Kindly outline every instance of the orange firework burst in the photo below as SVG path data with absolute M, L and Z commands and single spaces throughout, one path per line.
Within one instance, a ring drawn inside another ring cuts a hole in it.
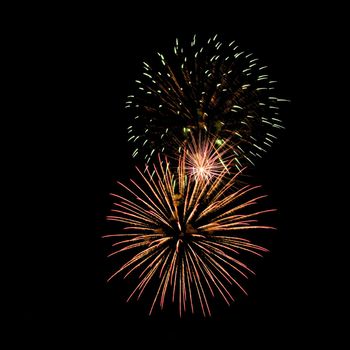
M 127 261 L 123 264 L 110 276 L 109 281 L 122 272 L 126 277 L 132 274 L 137 274 L 138 282 L 128 299 L 141 296 L 146 288 L 155 289 L 149 312 L 151 314 L 158 303 L 162 310 L 168 299 L 177 303 L 180 315 L 188 309 L 194 312 L 197 304 L 204 316 L 211 315 L 209 297 L 220 296 L 229 305 L 234 299 L 232 290 L 234 285 L 246 293 L 238 279 L 248 277 L 248 273 L 254 273 L 243 261 L 239 260 L 239 254 L 244 252 L 261 256 L 267 249 L 250 241 L 244 234 L 249 230 L 272 229 L 272 227 L 258 224 L 256 217 L 273 210 L 253 211 L 254 204 L 265 196 L 251 196 L 259 186 L 244 185 L 237 189 L 237 179 L 239 173 L 226 180 L 227 171 L 224 166 L 209 182 L 208 176 L 188 176 L 187 165 L 190 161 L 187 152 L 183 152 L 179 159 L 177 171 L 171 169 L 167 160 L 159 158 L 159 163 L 143 172 L 137 169 L 141 179 L 139 183 L 133 180 L 129 186 L 117 182 L 126 191 L 127 195 L 112 194 L 117 200 L 108 219 L 125 224 L 125 233 L 110 234 L 105 236 L 117 240 L 112 245 L 114 249 L 109 256 L 125 253 Z

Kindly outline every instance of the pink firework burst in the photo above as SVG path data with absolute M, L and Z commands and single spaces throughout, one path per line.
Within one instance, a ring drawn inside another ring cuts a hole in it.
M 232 154 L 223 142 L 222 144 L 216 145 L 215 138 L 210 139 L 208 136 L 203 136 L 200 133 L 198 138 L 192 137 L 190 143 L 186 143 L 184 150 L 186 152 L 185 163 L 186 170 L 191 179 L 197 180 L 205 180 L 212 181 L 217 177 L 225 173 L 229 176 L 231 166 L 233 159 Z

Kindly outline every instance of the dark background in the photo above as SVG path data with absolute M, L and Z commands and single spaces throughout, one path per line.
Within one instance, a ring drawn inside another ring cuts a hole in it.
M 334 298 L 330 297 L 334 276 L 327 262 L 333 251 L 323 250 L 330 233 L 326 219 L 332 209 L 324 204 L 329 192 L 324 185 L 329 179 L 328 163 L 333 148 L 323 139 L 332 108 L 330 76 L 333 59 L 340 51 L 336 41 L 338 15 L 331 8 L 307 8 L 292 3 L 275 6 L 238 6 L 234 3 L 194 5 L 164 3 L 158 6 L 132 4 L 115 9 L 90 7 L 46 9 L 45 16 L 28 17 L 25 25 L 19 31 L 20 62 L 31 116 L 22 125 L 26 143 L 23 149 L 27 183 L 31 198 L 26 205 L 33 211 L 26 231 L 21 239 L 21 280 L 17 300 L 19 307 L 14 319 L 26 333 L 25 339 L 40 343 L 59 342 L 86 345 L 97 340 L 96 348 L 146 346 L 204 346 L 249 348 L 252 344 L 263 346 L 308 345 L 329 340 L 335 341 L 332 325 Z M 148 317 L 146 300 L 125 304 L 124 299 L 129 289 L 119 280 L 107 285 L 106 280 L 114 265 L 106 258 L 109 246 L 100 237 L 112 229 L 104 222 L 111 204 L 108 193 L 115 190 L 114 181 L 128 179 L 134 166 L 126 134 L 128 116 L 123 107 L 127 95 L 132 93 L 133 81 L 140 75 L 141 63 L 157 51 L 164 52 L 171 49 L 176 36 L 191 38 L 195 32 L 204 36 L 217 33 L 228 41 L 236 39 L 241 47 L 250 51 L 269 67 L 271 76 L 278 81 L 278 95 L 293 101 L 281 110 L 286 129 L 271 152 L 257 165 L 256 178 L 270 195 L 270 204 L 279 209 L 276 219 L 278 231 L 269 237 L 270 252 L 257 267 L 257 275 L 247 283 L 249 297 L 240 297 L 230 308 L 214 306 L 213 318 L 207 319 L 188 315 L 181 320 L 171 310 Z

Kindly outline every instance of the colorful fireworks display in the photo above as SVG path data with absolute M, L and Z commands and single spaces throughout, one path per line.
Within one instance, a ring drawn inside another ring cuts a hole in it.
M 235 161 L 235 166 L 241 168 L 247 164 L 254 164 L 254 157 L 260 157 L 273 144 L 277 130 L 283 128 L 279 115 L 279 104 L 285 100 L 275 96 L 275 81 L 269 77 L 267 66 L 261 65 L 258 58 L 254 58 L 253 54 L 241 50 L 234 40 L 228 44 L 221 42 L 217 35 L 204 42 L 199 41 L 195 34 L 191 42 L 181 46 L 177 38 L 172 52 L 168 55 L 157 53 L 156 59 L 150 63 L 143 62 L 143 74 L 137 81 L 134 94 L 128 96 L 126 107 L 134 118 L 132 124 L 128 127 L 129 141 L 135 145 L 133 157 L 141 156 L 147 164 L 158 153 L 173 154 L 187 140 L 203 130 L 214 138 L 217 145 L 224 145 L 231 148 Z
M 212 314 L 210 303 L 215 298 L 220 298 L 229 305 L 235 300 L 234 293 L 240 291 L 247 294 L 243 283 L 253 271 L 245 259 L 246 255 L 261 256 L 269 250 L 252 241 L 249 231 L 261 236 L 261 230 L 274 229 L 269 225 L 260 224 L 257 219 L 275 209 L 261 209 L 260 201 L 266 196 L 259 194 L 259 186 L 250 185 L 239 180 L 246 168 L 254 164 L 253 157 L 260 157 L 276 139 L 275 131 L 283 128 L 279 115 L 279 103 L 286 100 L 274 97 L 274 81 L 270 79 L 265 66 L 260 65 L 258 59 L 239 49 L 235 42 L 224 44 L 216 35 L 201 45 L 196 36 L 186 46 L 181 46 L 177 39 L 172 55 L 166 56 L 158 52 L 159 61 L 153 65 L 143 62 L 144 70 L 142 79 L 136 81 L 137 87 L 135 94 L 129 96 L 126 105 L 133 118 L 132 125 L 128 126 L 129 139 L 135 146 L 132 156 L 143 161 L 144 166 L 136 168 L 139 180 L 130 180 L 130 185 L 118 182 L 119 192 L 112 195 L 115 202 L 107 220 L 118 222 L 118 232 L 105 235 L 112 244 L 111 257 L 116 259 L 118 266 L 108 279 L 122 275 L 136 282 L 127 300 L 145 295 L 146 289 L 153 294 L 149 309 L 150 315 L 158 305 L 162 310 L 169 303 L 176 303 L 180 316 L 189 309 L 193 314 L 199 309 L 204 317 Z

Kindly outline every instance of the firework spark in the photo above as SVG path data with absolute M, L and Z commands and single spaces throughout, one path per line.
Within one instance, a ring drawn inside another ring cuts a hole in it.
M 209 182 L 207 176 L 189 176 L 186 168 L 187 160 L 187 152 L 183 152 L 179 159 L 178 168 L 174 172 L 166 159 L 159 158 L 159 163 L 142 171 L 137 169 L 141 179 L 140 183 L 132 180 L 129 186 L 119 183 L 126 195 L 112 194 L 116 201 L 108 220 L 115 221 L 124 224 L 124 233 L 110 234 L 104 236 L 115 240 L 113 244 L 113 250 L 109 256 L 124 254 L 126 261 L 110 276 L 109 280 L 120 274 L 136 276 L 137 282 L 127 301 L 134 297 L 139 299 L 146 289 L 155 290 L 149 313 L 152 313 L 157 304 L 163 309 L 168 300 L 177 303 L 180 316 L 188 309 L 194 312 L 198 306 L 204 316 L 211 315 L 210 298 L 220 296 L 228 305 L 234 301 L 233 292 L 234 286 L 246 293 L 239 279 L 248 278 L 248 274 L 254 272 L 241 260 L 244 253 L 261 256 L 267 249 L 250 241 L 245 234 L 250 230 L 271 229 L 271 227 L 257 224 L 257 216 L 274 210 L 254 211 L 254 205 L 265 196 L 251 196 L 259 186 L 246 185 L 234 190 L 239 173 L 225 181 L 227 172 L 224 168 Z
M 199 132 L 206 132 L 219 144 L 224 142 L 231 145 L 235 159 L 235 166 L 240 169 L 247 165 L 254 164 L 254 157 L 260 157 L 276 139 L 275 130 L 283 128 L 279 115 L 280 102 L 287 101 L 274 96 L 275 81 L 270 79 L 266 66 L 261 65 L 252 54 L 241 50 L 234 41 L 228 44 L 220 41 L 216 35 L 203 44 L 198 41 L 196 34 L 191 42 L 181 47 L 177 38 L 173 53 L 166 55 L 158 53 L 156 61 L 151 64 L 143 62 L 144 70 L 140 79 L 136 81 L 137 86 L 133 95 L 129 95 L 126 102 L 126 107 L 134 117 L 134 122 L 128 127 L 129 141 L 135 144 L 134 157 L 143 154 L 145 162 L 149 162 L 154 154 L 162 152 L 169 156 L 193 134 L 197 137 Z

